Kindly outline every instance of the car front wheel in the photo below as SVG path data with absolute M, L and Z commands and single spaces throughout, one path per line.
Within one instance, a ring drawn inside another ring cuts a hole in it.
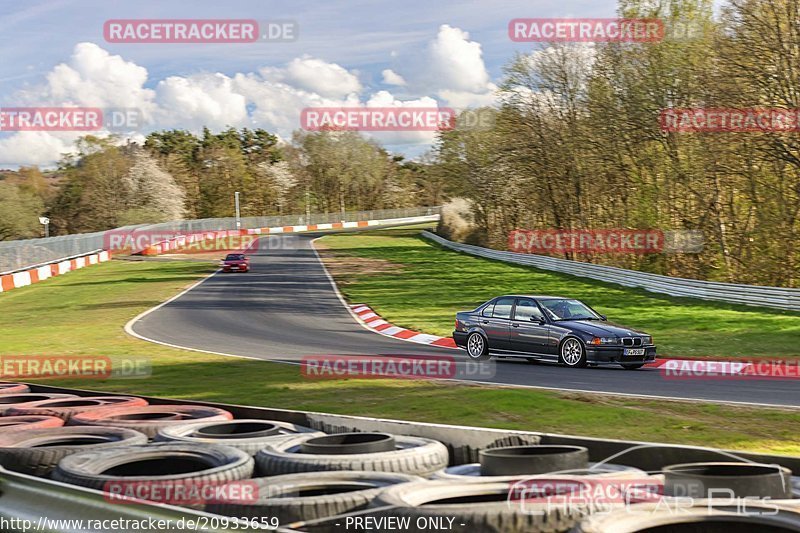
M 582 343 L 576 338 L 570 337 L 563 341 L 560 351 L 560 361 L 564 364 L 571 367 L 585 367 L 587 363 L 586 353 Z
M 474 360 L 484 360 L 489 358 L 488 345 L 484 336 L 479 333 L 475 332 L 468 336 L 466 344 L 468 357 Z

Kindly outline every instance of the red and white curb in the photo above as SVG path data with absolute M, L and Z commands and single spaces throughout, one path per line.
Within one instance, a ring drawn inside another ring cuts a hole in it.
M 660 368 L 664 371 L 674 372 L 678 375 L 683 373 L 698 374 L 727 375 L 746 375 L 753 368 L 753 363 L 733 360 L 716 360 L 661 358 L 644 366 L 652 368 Z M 453 339 L 414 331 L 394 325 L 384 320 L 368 306 L 364 304 L 349 305 L 354 314 L 370 329 L 383 335 L 406 340 L 418 343 L 450 348 L 457 348 Z
M 449 348 L 457 348 L 455 341 L 451 338 L 422 333 L 396 326 L 384 320 L 368 306 L 363 304 L 349 305 L 353 312 L 368 328 L 383 335 L 418 343 Z
M 184 247 L 188 244 L 208 240 L 214 240 L 222 238 L 245 236 L 287 234 L 328 230 L 365 228 L 386 225 L 409 224 L 439 221 L 439 214 L 413 217 L 359 221 L 270 227 L 234 230 L 202 231 L 179 236 L 148 246 L 139 252 L 143 255 L 157 255 Z
M 64 274 L 77 269 L 107 261 L 112 257 L 108 251 L 103 251 L 98 253 L 77 257 L 66 260 L 53 262 L 45 265 L 14 273 L 0 276 L 0 292 L 7 292 L 15 288 L 19 288 L 43 281 L 51 277 Z

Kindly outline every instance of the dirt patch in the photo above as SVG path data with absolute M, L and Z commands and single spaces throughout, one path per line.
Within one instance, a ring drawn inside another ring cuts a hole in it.
M 374 275 L 388 273 L 400 273 L 404 269 L 403 265 L 386 260 L 373 258 L 356 257 L 344 254 L 340 254 L 324 246 L 317 242 L 315 246 L 325 266 L 336 281 L 342 284 L 347 284 L 350 277 L 357 275 Z

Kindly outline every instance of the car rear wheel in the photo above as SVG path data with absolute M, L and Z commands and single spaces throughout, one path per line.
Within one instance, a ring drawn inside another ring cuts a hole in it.
M 569 337 L 562 342 L 560 350 L 560 362 L 571 367 L 585 367 L 587 363 L 586 352 L 581 341 L 573 337 Z
M 479 333 L 475 332 L 469 335 L 466 343 L 467 353 L 471 360 L 484 360 L 489 358 L 488 348 L 488 344 L 484 336 Z

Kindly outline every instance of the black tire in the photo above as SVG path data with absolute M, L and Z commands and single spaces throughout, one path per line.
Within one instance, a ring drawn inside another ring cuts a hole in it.
M 259 474 L 265 476 L 318 471 L 333 471 L 352 470 L 382 472 L 391 472 L 426 476 L 444 468 L 448 464 L 449 456 L 447 449 L 442 443 L 431 439 L 405 436 L 395 436 L 396 449 L 392 451 L 350 454 L 303 454 L 300 449 L 302 443 L 314 437 L 305 436 L 288 439 L 280 443 L 269 445 L 257 453 L 255 458 Z
M 0 394 L 18 394 L 29 393 L 30 391 L 28 385 L 11 382 L 4 382 L 0 382 Z
M 51 475 L 54 480 L 105 491 L 108 498 L 114 498 L 113 494 L 119 494 L 119 489 L 134 486 L 181 487 L 216 486 L 247 479 L 253 474 L 253 458 L 239 449 L 218 445 L 199 445 L 180 443 L 164 443 L 80 452 L 63 458 Z M 204 502 L 171 500 L 158 502 L 195 507 L 201 507 Z M 164 498 L 169 492 L 161 490 Z
M 376 472 L 352 471 L 354 472 L 316 472 L 284 475 L 253 479 L 258 488 L 258 501 L 238 503 L 217 503 L 206 506 L 205 512 L 235 517 L 277 517 L 280 524 L 324 518 L 364 509 L 372 502 L 379 493 L 387 487 L 407 482 L 422 481 L 419 477 L 410 475 Z
M 51 428 L 60 427 L 64 425 L 63 419 L 57 417 L 45 416 L 4 416 L 0 418 L 0 432 L 16 432 L 22 430 L 44 429 Z
M 506 482 L 520 480 L 522 475 L 498 476 L 486 476 L 481 474 L 481 463 L 471 463 L 449 467 L 430 476 L 430 479 L 439 480 L 446 480 L 460 482 Z M 572 476 L 619 479 L 633 478 L 637 479 L 646 478 L 648 474 L 637 468 L 619 464 L 605 463 L 593 469 L 594 463 L 589 463 L 589 469 L 571 471 L 557 474 L 558 477 L 568 478 Z
M 78 398 L 78 396 L 71 394 L 49 393 L 23 393 L 19 394 L 6 394 L 0 395 L 0 416 L 8 415 L 7 411 L 14 407 L 22 407 L 29 403 L 51 399 Z
M 372 507 L 393 506 L 388 509 L 379 511 L 380 515 L 410 518 L 410 528 L 404 531 L 431 531 L 427 529 L 417 529 L 417 519 L 423 517 L 445 517 L 454 519 L 449 531 L 461 533 L 473 532 L 496 533 L 560 532 L 568 530 L 586 516 L 587 508 L 580 506 L 565 506 L 529 503 L 524 507 L 508 498 L 514 489 L 514 482 L 489 482 L 455 483 L 451 481 L 426 481 L 392 486 L 381 492 L 373 502 Z
M 486 360 L 490 358 L 488 340 L 484 335 L 478 332 L 473 332 L 468 335 L 465 345 L 465 348 L 467 355 L 471 360 L 478 361 Z
M 183 424 L 193 421 L 227 421 L 233 419 L 232 413 L 218 408 L 192 405 L 166 405 L 152 405 L 136 407 L 104 407 L 94 409 L 77 414 L 70 419 L 69 425 L 107 426 L 116 427 L 123 427 L 139 431 L 152 438 L 164 427 Z
M 128 429 L 91 427 L 58 427 L 49 429 L 37 429 L 0 434 L 0 465 L 11 470 L 37 476 L 47 476 L 54 470 L 60 460 L 69 455 L 90 449 L 95 450 L 123 446 L 147 444 L 147 437 L 142 433 Z
M 268 444 L 276 443 L 296 435 L 301 434 L 312 436 L 322 436 L 326 434 L 307 427 L 280 421 L 255 419 L 238 419 L 230 421 L 204 422 L 183 424 L 161 428 L 156 436 L 155 441 L 160 442 L 182 442 L 202 444 L 218 444 L 235 447 L 248 453 L 254 455 Z M 270 432 L 270 427 L 275 429 Z
M 566 337 L 561 343 L 559 347 L 559 363 L 574 368 L 584 368 L 587 364 L 587 360 L 586 349 L 582 341 L 576 337 Z
M 67 421 L 76 414 L 103 407 L 138 407 L 148 405 L 147 401 L 138 397 L 124 396 L 95 396 L 93 397 L 85 397 L 61 399 L 52 399 L 27 403 L 20 406 L 12 406 L 6 413 L 11 416 L 30 415 L 55 416 Z
M 580 446 L 558 445 L 520 445 L 515 446 L 487 448 L 479 452 L 479 461 L 481 465 L 481 472 L 491 476 L 525 475 L 526 476 L 583 469 L 588 467 L 589 452 L 587 448 Z
M 664 475 L 664 494 L 677 497 L 706 498 L 713 497 L 713 489 L 721 489 L 731 491 L 733 496 L 740 498 L 768 498 L 774 500 L 789 499 L 793 497 L 791 482 L 792 473 L 788 468 L 775 465 L 739 462 L 699 462 L 692 463 L 668 465 L 661 470 Z

